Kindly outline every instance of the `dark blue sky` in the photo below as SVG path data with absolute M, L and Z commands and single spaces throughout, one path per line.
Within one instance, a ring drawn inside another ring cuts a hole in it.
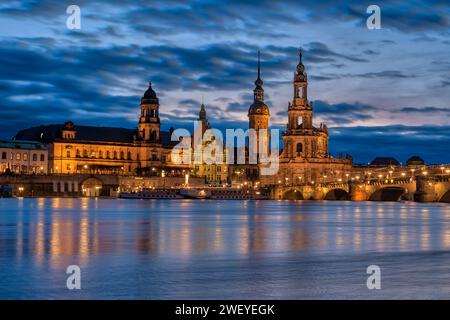
M 315 123 L 326 122 L 330 128 L 330 149 L 336 156 L 339 151 L 351 153 L 356 162 L 366 162 L 377 156 L 393 156 L 404 162 L 412 154 L 419 154 L 429 163 L 450 163 L 450 10 L 448 1 L 384 1 L 380 3 L 382 30 L 366 29 L 367 4 L 360 1 L 275 1 L 271 0 L 223 1 L 165 1 L 74 1 L 81 8 L 82 30 L 67 30 L 66 25 L 66 9 L 69 4 L 62 1 L 3 1 L 0 5 L 0 138 L 11 138 L 18 129 L 41 124 L 60 123 L 71 119 L 77 124 L 130 127 L 136 127 L 140 98 L 151 79 L 160 99 L 163 127 L 190 127 L 188 122 L 196 117 L 203 96 L 211 124 L 216 128 L 247 127 L 246 113 L 251 102 L 256 72 L 256 53 L 259 48 L 262 53 L 262 73 L 267 102 L 271 109 L 271 125 L 281 128 L 286 124 L 287 104 L 292 98 L 292 80 L 297 60 L 297 47 L 304 48 L 304 60 L 310 80 L 309 97 L 315 104 Z

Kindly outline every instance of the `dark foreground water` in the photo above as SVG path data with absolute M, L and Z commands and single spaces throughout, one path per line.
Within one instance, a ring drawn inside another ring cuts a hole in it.
M 258 201 L 138 200 L 52 199 L 0 199 L 0 299 L 285 299 L 333 299 L 450 298 L 450 208 L 448 204 L 320 202 Z M 66 286 L 66 267 L 77 264 L 81 269 L 81 290 L 68 290 Z M 381 290 L 368 290 L 366 268 L 370 265 L 378 265 L 381 269 Z

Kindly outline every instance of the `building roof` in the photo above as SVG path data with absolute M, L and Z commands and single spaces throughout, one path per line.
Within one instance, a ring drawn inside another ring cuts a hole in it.
M 396 166 L 400 165 L 399 161 L 392 157 L 377 157 L 369 163 L 371 164 L 369 165 L 376 166 L 383 166 L 396 165 Z
M 73 128 L 76 132 L 76 137 L 75 141 L 90 141 L 99 142 L 122 143 L 133 143 L 134 139 L 134 134 L 136 134 L 138 130 L 134 129 L 111 127 L 81 126 L 77 125 Z M 15 140 L 26 140 L 44 143 L 50 143 L 61 138 L 61 131 L 65 128 L 65 124 L 52 124 L 50 125 L 44 125 L 30 128 L 19 131 L 15 136 Z M 170 132 L 161 131 L 160 134 L 161 140 L 163 145 L 174 145 L 178 143 L 177 141 L 170 141 L 171 136 Z
M 152 88 L 152 84 L 153 83 L 149 82 L 149 86 L 148 88 L 141 99 L 141 104 L 159 104 L 159 101 L 157 97 L 156 93 Z
M 40 143 L 35 141 L 19 140 L 0 140 L 0 148 L 20 149 L 33 150 L 47 150 L 48 148 L 44 145 Z
M 407 160 L 407 165 L 424 165 L 425 163 L 425 161 L 420 157 L 416 155 L 411 157 Z
M 248 115 L 270 115 L 270 111 L 268 106 L 262 101 L 254 101 L 250 107 L 248 111 Z

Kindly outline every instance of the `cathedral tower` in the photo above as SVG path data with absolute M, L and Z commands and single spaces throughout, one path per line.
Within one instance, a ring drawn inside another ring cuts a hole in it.
M 312 103 L 309 102 L 307 97 L 308 83 L 307 73 L 305 72 L 305 68 L 302 62 L 302 51 L 300 48 L 299 53 L 299 62 L 296 68 L 293 85 L 294 87 L 294 94 L 292 104 L 289 104 L 288 109 L 288 130 L 303 129 L 313 129 L 312 119 L 313 115 L 313 108 Z
M 264 95 L 263 82 L 261 79 L 260 56 L 260 53 L 258 50 L 258 69 L 257 78 L 255 82 L 254 97 L 254 102 L 250 107 L 248 111 L 249 124 L 249 128 L 257 131 L 257 132 L 261 129 L 268 129 L 269 123 L 270 113 L 269 108 L 264 102 Z
M 151 82 L 149 82 L 149 86 L 147 90 L 141 100 L 141 113 L 138 126 L 139 130 L 139 140 L 143 141 L 147 143 L 160 143 L 160 129 L 159 106 L 159 101 L 154 90 L 153 91 Z
M 306 71 L 302 61 L 302 51 L 300 48 L 299 53 L 299 62 L 295 70 L 293 83 L 294 93 L 293 100 L 288 106 L 288 120 L 286 132 L 283 136 L 283 150 L 282 157 L 285 159 L 325 158 L 329 156 L 328 151 L 328 130 L 326 125 L 322 124 L 317 128 L 313 126 L 313 103 L 308 101 L 307 91 L 308 89 L 308 80 Z

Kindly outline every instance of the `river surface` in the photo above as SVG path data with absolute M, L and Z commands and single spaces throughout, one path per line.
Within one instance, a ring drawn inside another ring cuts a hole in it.
M 0 299 L 407 299 L 450 299 L 450 206 L 446 204 L 423 204 L 407 202 L 285 201 L 139 200 L 87 199 L 13 199 L 0 199 Z M 69 290 L 66 285 L 68 265 L 78 265 L 81 271 L 81 290 Z M 369 265 L 379 266 L 381 273 L 381 290 L 368 290 L 366 282 L 369 276 L 366 272 Z

